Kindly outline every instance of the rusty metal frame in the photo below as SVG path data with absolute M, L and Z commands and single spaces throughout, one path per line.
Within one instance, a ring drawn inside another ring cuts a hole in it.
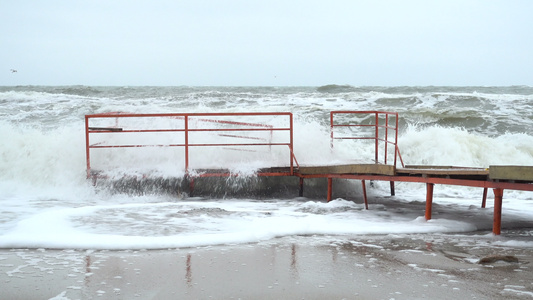
M 330 145 L 333 149 L 335 140 L 374 140 L 375 163 L 381 163 L 379 159 L 379 146 L 380 142 L 383 142 L 384 152 L 382 163 L 387 164 L 388 154 L 388 145 L 391 144 L 394 148 L 394 160 L 393 165 L 397 167 L 397 158 L 399 157 L 402 166 L 404 166 L 403 160 L 400 153 L 398 145 L 399 117 L 397 112 L 379 111 L 330 111 Z M 341 114 L 369 114 L 374 115 L 374 124 L 339 124 L 335 122 L 335 115 L 339 115 Z M 374 127 L 374 136 L 357 136 L 355 137 L 351 136 L 335 137 L 335 127 Z M 389 140 L 389 130 L 395 131 L 393 141 Z M 380 138 L 380 129 L 385 129 L 384 138 Z M 395 120 L 393 124 L 389 124 L 389 116 L 393 116 Z M 380 119 L 384 120 L 384 124 L 380 124 Z
M 187 176 L 190 172 L 190 167 L 189 160 L 192 147 L 214 147 L 231 146 L 235 147 L 258 146 L 288 146 L 290 155 L 289 158 L 289 172 L 268 172 L 258 173 L 259 176 L 281 176 L 294 175 L 294 170 L 299 166 L 294 153 L 293 117 L 292 113 L 286 112 L 228 113 L 177 113 L 143 114 L 119 113 L 114 112 L 112 113 L 85 115 L 86 160 L 87 174 L 88 178 L 92 177 L 91 172 L 91 149 L 106 148 L 127 148 L 150 147 L 184 147 L 185 151 L 185 169 Z M 184 139 L 183 143 L 159 145 L 132 144 L 126 145 L 112 145 L 90 144 L 90 134 L 107 133 L 132 133 L 134 132 L 184 132 Z M 251 139 L 250 137 L 233 134 L 229 134 L 226 132 L 245 132 L 248 131 L 269 131 L 272 135 L 274 131 L 289 131 L 289 140 L 283 143 L 263 142 L 229 143 L 190 143 L 189 138 L 190 133 L 195 132 L 217 132 L 222 136 L 246 139 Z M 161 118 L 163 117 L 183 119 L 183 129 L 148 129 L 126 130 L 119 128 L 108 127 L 106 128 L 90 127 L 90 119 L 105 118 L 151 118 Z M 288 127 L 275 127 L 269 124 L 243 122 L 235 121 L 217 120 L 212 118 L 219 117 L 241 117 L 245 116 L 288 116 Z M 236 125 L 241 126 L 240 128 L 201 128 L 191 129 L 189 126 L 189 121 L 191 117 L 200 118 L 196 120 L 208 123 L 216 123 Z M 229 176 L 234 174 L 226 173 L 203 173 L 198 177 L 217 176 Z
M 425 183 L 426 187 L 425 220 L 430 220 L 432 216 L 433 190 L 435 184 L 452 185 L 484 188 L 483 193 L 483 197 L 481 207 L 485 208 L 487 189 L 492 188 L 494 193 L 493 234 L 500 235 L 501 231 L 502 205 L 503 193 L 504 189 L 518 190 L 523 191 L 533 191 L 533 183 L 529 182 L 521 182 L 493 180 L 483 180 L 461 179 L 421 176 L 398 176 L 363 174 L 314 174 L 303 176 L 306 178 L 327 178 L 328 184 L 327 198 L 330 202 L 332 195 L 332 179 L 336 178 L 361 180 L 363 184 L 364 202 L 366 209 L 368 209 L 368 204 L 366 196 L 365 180 L 375 180 L 379 181 Z
M 528 191 L 533 191 L 533 182 L 524 182 L 508 180 L 492 180 L 487 177 L 465 178 L 460 178 L 449 176 L 442 177 L 431 173 L 415 175 L 405 175 L 397 170 L 394 175 L 358 174 L 338 174 L 332 173 L 304 175 L 300 173 L 299 166 L 294 153 L 293 130 L 293 114 L 286 112 L 281 113 L 277 112 L 269 113 L 264 113 L 190 113 L 142 114 L 110 113 L 89 115 L 85 115 L 85 124 L 87 177 L 91 178 L 90 150 L 98 148 L 143 147 L 184 147 L 186 174 L 189 175 L 189 162 L 190 148 L 197 147 L 208 147 L 231 146 L 239 147 L 250 146 L 288 146 L 290 154 L 289 161 L 290 168 L 280 168 L 276 170 L 260 170 L 256 175 L 261 176 L 298 176 L 300 180 L 300 190 L 299 195 L 303 197 L 303 183 L 305 178 L 327 178 L 327 201 L 331 200 L 334 178 L 361 180 L 363 185 L 363 194 L 366 208 L 368 209 L 365 180 L 389 181 L 391 185 L 391 195 L 394 195 L 394 182 L 413 182 L 426 184 L 425 220 L 430 220 L 432 213 L 433 192 L 435 184 L 466 186 L 483 188 L 483 197 L 481 206 L 485 207 L 488 188 L 494 189 L 494 210 L 493 233 L 499 235 L 501 231 L 501 218 L 503 193 L 504 189 Z M 391 144 L 394 148 L 394 165 L 395 171 L 398 157 L 403 168 L 404 164 L 398 146 L 398 113 L 381 111 L 330 111 L 331 148 L 335 139 L 374 139 L 375 157 L 375 163 L 379 163 L 379 143 L 384 142 L 384 154 L 383 163 L 388 164 L 388 145 Z M 90 134 L 104 133 L 143 132 L 184 132 L 184 142 L 179 144 L 165 145 L 114 145 L 90 144 Z M 89 127 L 89 120 L 93 118 L 127 118 L 130 117 L 166 117 L 183 119 L 183 129 L 165 129 L 125 130 L 116 127 L 100 128 Z M 189 140 L 189 133 L 201 131 L 217 132 L 223 136 L 246 139 L 258 140 L 236 133 L 246 131 L 270 131 L 272 136 L 273 131 L 288 131 L 290 137 L 287 143 L 258 142 L 234 143 L 205 143 L 191 144 Z M 233 121 L 215 120 L 209 118 L 227 116 L 289 116 L 289 127 L 276 127 L 264 124 Z M 375 128 L 375 134 L 371 137 L 334 137 L 334 127 L 363 126 Z M 374 114 L 374 124 L 336 124 L 334 118 L 338 114 Z M 222 123 L 242 126 L 246 128 L 222 128 L 193 129 L 189 128 L 189 121 L 191 117 L 200 118 L 204 122 Z M 227 171 L 218 169 L 197 174 L 193 177 L 217 177 L 238 176 Z M 389 140 L 389 130 L 394 130 L 394 141 Z M 380 129 L 385 130 L 384 138 L 380 138 Z M 390 124 L 389 116 L 395 117 L 394 124 Z M 194 187 L 194 178 L 191 178 L 191 193 Z M 384 120 L 384 124 L 380 124 L 380 120 Z

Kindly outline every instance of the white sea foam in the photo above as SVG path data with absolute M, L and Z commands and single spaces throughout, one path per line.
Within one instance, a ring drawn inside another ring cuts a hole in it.
M 409 126 L 399 141 L 400 148 L 405 160 L 412 164 L 435 165 L 448 165 L 478 167 L 488 167 L 492 165 L 533 165 L 533 136 L 523 133 L 512 134 L 508 133 L 495 137 L 491 137 L 469 132 L 462 128 L 448 128 L 440 126 L 420 127 L 415 126 Z
M 456 214 L 449 211 L 430 221 L 426 222 L 416 209 L 401 209 L 394 206 L 372 205 L 370 210 L 364 210 L 361 204 L 356 204 L 350 201 L 339 199 L 327 204 L 313 201 L 279 200 L 258 203 L 252 200 L 240 200 L 152 203 L 84 206 L 71 208 L 53 208 L 42 211 L 36 211 L 32 216 L 26 217 L 4 232 L 0 239 L 0 247 L 90 248 L 117 249 L 167 248 L 201 246 L 216 244 L 256 242 L 282 236 L 323 234 L 330 235 L 342 235 L 441 232 L 466 232 L 483 228 L 483 218 L 478 217 L 471 221 L 461 221 Z

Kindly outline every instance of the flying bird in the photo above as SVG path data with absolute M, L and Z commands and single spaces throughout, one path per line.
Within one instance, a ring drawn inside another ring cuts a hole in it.
M 15 69 L 10 69 L 11 73 L 15 73 L 18 71 Z

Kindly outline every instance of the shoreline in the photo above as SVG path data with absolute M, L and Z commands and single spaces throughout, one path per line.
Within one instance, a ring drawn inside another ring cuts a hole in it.
M 3 287 L 0 293 L 0 298 L 7 299 L 248 299 L 318 299 L 326 297 L 332 299 L 447 299 L 451 297 L 464 299 L 495 298 L 521 299 L 533 296 L 533 249 L 490 246 L 490 239 L 485 236 L 418 234 L 412 235 L 359 236 L 355 237 L 321 236 L 297 236 L 280 238 L 254 244 L 232 245 L 160 250 L 78 250 L 0 249 L 0 281 Z M 476 263 L 482 258 L 494 254 L 517 257 L 518 262 L 497 261 L 484 265 Z

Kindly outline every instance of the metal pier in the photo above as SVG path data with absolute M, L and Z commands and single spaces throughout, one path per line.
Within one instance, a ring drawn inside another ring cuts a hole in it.
M 272 166 L 258 169 L 254 174 L 258 176 L 295 176 L 299 178 L 299 195 L 303 196 L 305 178 L 327 178 L 327 202 L 331 200 L 333 188 L 333 179 L 349 179 L 362 181 L 364 202 L 367 209 L 366 180 L 390 181 L 391 195 L 395 195 L 394 182 L 414 182 L 426 184 L 426 195 L 425 218 L 430 221 L 432 214 L 433 192 L 435 184 L 466 186 L 483 188 L 481 207 L 485 207 L 488 189 L 492 189 L 494 194 L 493 234 L 501 234 L 501 221 L 503 193 L 505 189 L 528 191 L 533 191 L 533 166 L 493 166 L 482 168 L 448 166 L 404 165 L 398 146 L 398 114 L 394 112 L 372 111 L 331 111 L 330 116 L 330 145 L 332 149 L 347 140 L 365 141 L 374 148 L 374 157 L 333 165 L 299 165 L 294 152 L 293 115 L 288 112 L 236 113 L 181 113 L 147 114 L 112 113 L 85 115 L 85 124 L 87 177 L 95 182 L 103 176 L 101 170 L 93 169 L 93 152 L 117 149 L 169 148 L 176 149 L 176 157 L 180 157 L 174 167 L 182 170 L 189 181 L 191 194 L 194 189 L 194 180 L 199 178 L 239 176 L 226 167 L 200 168 L 195 165 L 207 151 L 240 151 L 241 155 L 281 155 L 286 162 L 281 166 Z

